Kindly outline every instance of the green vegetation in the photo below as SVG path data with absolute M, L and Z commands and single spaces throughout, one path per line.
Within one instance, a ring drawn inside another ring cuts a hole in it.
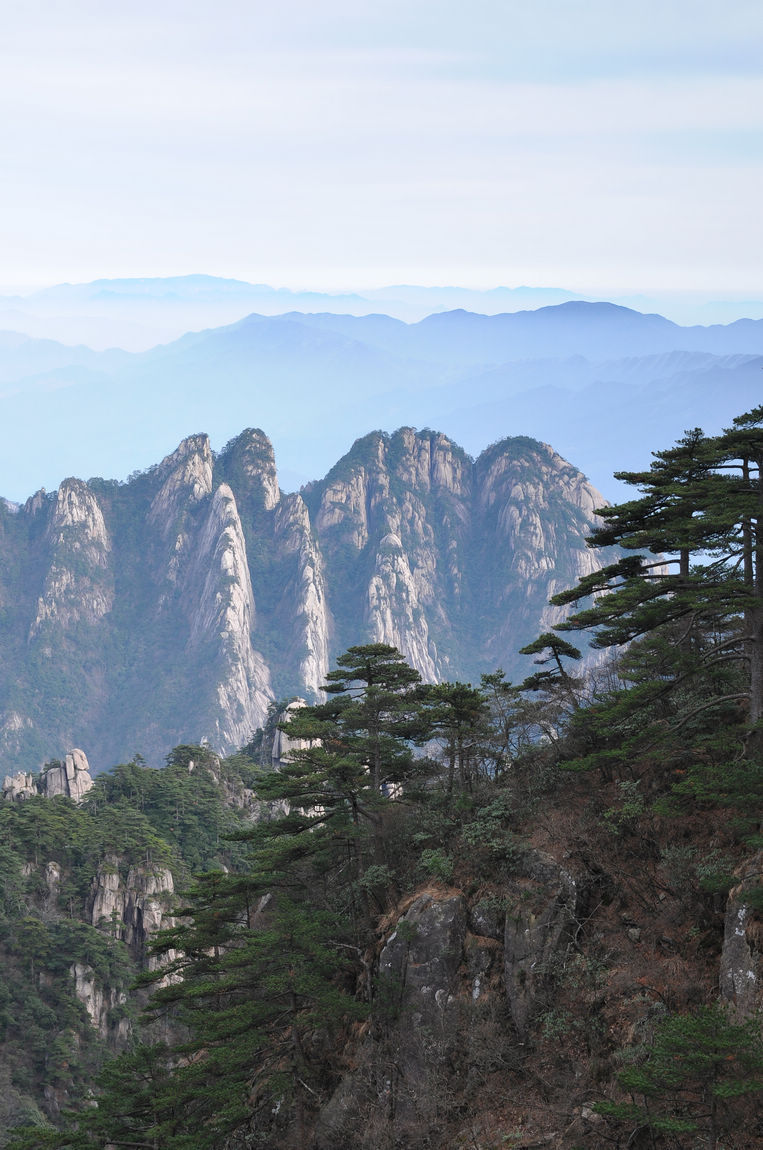
M 735 1128 L 734 1101 L 763 1091 L 763 1039 L 758 1019 L 735 1023 L 722 1008 L 713 1003 L 687 1015 L 671 1015 L 657 1024 L 652 1041 L 643 1051 L 633 1052 L 638 1061 L 619 1075 L 620 1085 L 633 1097 L 640 1098 L 641 1103 L 621 1104 L 609 1102 L 598 1104 L 598 1112 L 631 1125 L 667 1134 L 695 1134 L 702 1129 L 708 1150 L 715 1150 L 723 1133 Z
M 170 867 L 177 882 L 187 881 L 192 871 L 234 865 L 243 848 L 223 837 L 244 822 L 228 799 L 245 787 L 233 764 L 223 764 L 204 747 L 179 746 L 171 753 L 164 771 L 151 770 L 139 761 L 123 764 L 99 778 L 80 806 L 61 796 L 50 800 L 38 795 L 20 803 L 0 802 L 0 1075 L 7 1079 L 7 1098 L 14 1101 L 0 1130 L 0 1145 L 5 1145 L 9 1130 L 34 1116 L 35 1138 L 41 1138 L 42 1106 L 55 1117 L 61 1104 L 83 1104 L 109 1044 L 120 1042 L 122 1019 L 137 1021 L 137 1013 L 127 996 L 146 958 L 136 941 L 126 946 L 122 921 L 89 925 L 96 878 L 111 870 L 122 891 L 140 874 L 152 875 Z M 106 1034 L 97 1033 L 75 991 L 74 964 L 83 968 L 96 993 L 104 995 L 102 1021 Z
M 595 604 L 559 626 L 559 630 L 597 628 L 593 646 L 619 645 L 647 635 L 660 645 L 658 682 L 653 679 L 652 699 L 655 703 L 701 675 L 705 698 L 684 709 L 680 721 L 686 725 L 704 708 L 728 712 L 736 704 L 746 702 L 749 746 L 757 755 L 763 744 L 763 636 L 763 542 L 759 536 L 763 505 L 763 406 L 735 419 L 733 427 L 717 437 L 705 437 L 700 428 L 688 432 L 675 448 L 657 453 L 649 472 L 617 474 L 643 491 L 641 499 L 600 510 L 606 523 L 589 541 L 596 547 L 618 545 L 629 551 L 649 551 L 652 560 L 642 554 L 627 556 L 580 580 L 578 587 L 555 596 L 554 603 L 568 605 L 596 595 Z M 738 682 L 724 672 L 738 672 Z
M 756 1145 L 754 1101 L 763 1084 L 763 1051 L 754 995 L 717 996 L 726 900 L 734 899 L 736 933 L 753 963 L 760 950 L 759 800 L 763 789 L 756 674 L 760 595 L 761 410 L 712 440 L 695 431 L 633 478 L 644 497 L 606 511 L 593 546 L 620 545 L 629 553 L 558 599 L 594 604 L 523 648 L 542 667 L 515 687 L 499 671 L 470 683 L 426 685 L 394 648 L 379 644 L 349 647 L 326 678 L 324 701 L 280 714 L 290 750 L 274 771 L 268 753 L 279 711 L 239 754 L 222 762 L 205 748 L 180 744 L 158 772 L 135 760 L 100 778 L 81 806 L 40 799 L 0 808 L 0 1025 L 0 1067 L 8 1068 L 15 1149 L 89 1150 L 106 1145 L 188 1150 L 312 1147 L 532 1146 L 554 1133 L 565 1147 L 740 1150 Z M 152 941 L 150 963 L 119 939 L 118 924 L 83 922 L 95 874 L 110 864 L 124 883 L 131 868 L 171 868 L 181 889 L 172 924 Z M 88 966 L 100 988 L 121 992 L 136 975 L 144 1012 L 109 1057 L 73 993 L 70 965 Z M 587 674 L 571 670 L 580 652 L 556 632 L 596 627 L 595 645 L 625 649 Z M 438 912 L 457 902 L 466 921 L 458 947 L 429 920 L 404 917 L 431 899 Z M 439 974 L 452 959 L 450 983 L 417 984 L 428 929 L 434 933 Z M 327 1113 L 340 1131 L 315 1142 Z M 268 817 L 251 819 L 253 791 Z

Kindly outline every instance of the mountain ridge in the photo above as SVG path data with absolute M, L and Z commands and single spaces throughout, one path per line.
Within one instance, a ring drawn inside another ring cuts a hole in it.
M 547 599 L 600 562 L 584 545 L 603 497 L 550 447 L 527 437 L 505 438 L 474 459 L 442 433 L 405 428 L 367 434 L 319 481 L 292 495 L 279 489 L 272 444 L 259 428 L 243 431 L 215 455 L 203 433 L 188 437 L 164 461 L 126 481 L 66 479 L 50 496 L 39 492 L 16 510 L 0 505 L 0 610 L 3 614 L 0 659 L 7 670 L 0 688 L 0 757 L 8 769 L 34 769 L 60 744 L 82 746 L 97 771 L 138 749 L 157 760 L 178 742 L 208 740 L 217 750 L 234 751 L 265 721 L 271 701 L 296 694 L 316 698 L 334 656 L 350 644 L 369 640 L 397 646 L 426 679 L 470 678 L 503 666 L 510 674 L 524 670 L 517 649 L 559 618 Z
M 665 439 L 683 434 L 687 409 L 710 434 L 721 430 L 737 411 L 756 405 L 760 376 L 750 357 L 763 356 L 763 321 L 717 328 L 682 328 L 658 317 L 659 338 L 649 336 L 653 319 L 622 308 L 584 303 L 493 317 L 449 312 L 412 325 L 382 316 L 362 317 L 293 313 L 272 317 L 253 315 L 229 325 L 189 334 L 147 352 L 95 352 L 33 342 L 0 348 L 0 415 L 7 433 L 0 492 L 18 503 L 42 483 L 50 489 L 72 471 L 123 476 L 164 456 L 196 427 L 205 427 L 218 447 L 254 419 L 268 428 L 292 490 L 324 473 L 351 441 L 374 425 L 390 429 L 399 425 L 439 427 L 475 455 L 499 433 L 526 434 L 555 443 L 562 454 L 573 458 L 610 498 L 620 497 L 610 478 L 613 471 L 638 466 L 653 441 L 652 393 L 658 383 L 661 433 Z M 618 401 L 628 401 L 630 386 L 639 392 L 628 411 L 628 438 L 622 437 Z M 562 389 L 563 419 L 541 389 L 551 385 Z M 708 370 L 714 373 L 714 386 L 704 387 Z M 585 434 L 569 434 L 573 421 Z M 689 346 L 704 341 L 715 351 Z M 624 316 L 626 335 L 617 334 Z M 595 318 L 581 326 L 580 315 Z

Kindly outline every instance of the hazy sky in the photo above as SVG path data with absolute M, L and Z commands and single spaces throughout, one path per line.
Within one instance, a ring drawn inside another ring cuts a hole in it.
M 555 284 L 582 291 L 675 288 L 759 292 L 763 260 L 763 3 L 755 0 L 514 0 L 255 0 L 3 0 L 0 27 L 0 251 L 0 284 L 22 286 L 114 276 L 204 272 L 297 287 L 337 288 L 388 283 Z

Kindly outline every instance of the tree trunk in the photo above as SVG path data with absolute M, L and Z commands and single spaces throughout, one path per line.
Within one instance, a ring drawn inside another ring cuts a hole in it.
M 712 1094 L 710 1106 L 710 1115 L 708 1139 L 708 1150 L 716 1150 L 717 1144 L 717 1098 Z
M 758 515 L 746 524 L 745 553 L 745 579 L 754 595 L 754 605 L 746 614 L 750 661 L 750 723 L 752 727 L 763 721 L 763 452 L 756 458 L 758 493 Z M 746 753 L 750 758 L 763 753 L 763 729 L 752 730 Z

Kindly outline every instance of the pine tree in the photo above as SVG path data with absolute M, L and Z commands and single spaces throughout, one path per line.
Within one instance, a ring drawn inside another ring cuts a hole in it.
M 444 754 L 447 762 L 446 795 L 451 796 L 457 778 L 462 791 L 471 791 L 481 765 L 489 757 L 486 753 L 488 736 L 488 700 L 482 690 L 460 682 L 446 682 L 422 687 L 419 695 L 424 736 L 442 739 Z
M 698 708 L 716 708 L 728 702 L 748 704 L 751 755 L 758 751 L 763 732 L 758 730 L 763 714 L 763 492 L 761 477 L 763 461 L 763 407 L 735 419 L 733 426 L 717 437 L 706 437 L 699 428 L 687 433 L 672 449 L 657 453 L 649 471 L 616 475 L 641 489 L 641 498 L 598 511 L 606 523 L 588 539 L 592 547 L 618 546 L 641 554 L 627 555 L 580 580 L 577 587 L 553 597 L 554 605 L 575 604 L 594 596 L 593 606 L 579 611 L 555 630 L 595 630 L 592 647 L 622 645 L 670 624 L 679 626 L 679 642 L 687 651 L 694 637 L 701 634 L 705 640 L 694 664 L 663 684 L 664 690 L 723 663 L 745 668 L 742 687 L 703 699 Z
M 352 647 L 337 659 L 337 670 L 328 673 L 325 688 L 328 698 L 324 703 L 295 710 L 282 729 L 294 740 L 309 743 L 308 747 L 293 751 L 279 772 L 261 777 L 260 794 L 270 799 L 286 798 L 291 805 L 294 819 L 334 826 L 351 819 L 356 837 L 356 857 L 361 871 L 364 867 L 365 839 L 371 834 L 370 852 L 375 866 L 386 864 L 383 828 L 384 809 L 401 786 L 409 786 L 429 770 L 428 761 L 414 754 L 414 744 L 428 737 L 421 721 L 420 677 L 395 647 L 379 644 Z
M 678 1136 L 704 1130 L 709 1150 L 715 1150 L 722 1130 L 737 1123 L 740 1100 L 763 1091 L 763 1046 L 759 1019 L 738 1022 L 731 1019 L 721 1005 L 702 1006 L 695 1014 L 668 1016 L 657 1026 L 653 1043 L 640 1063 L 625 1070 L 619 1076 L 620 1085 L 641 1103 L 628 1104 L 605 1102 L 596 1106 L 599 1113 L 648 1127 L 655 1131 Z
M 160 936 L 153 948 L 162 963 L 140 980 L 154 990 L 147 1009 L 148 1019 L 168 1036 L 166 1041 L 140 1045 L 105 1066 L 97 1110 L 78 1114 L 75 1127 L 62 1133 L 60 1147 L 137 1146 L 167 1150 L 217 1150 L 233 1132 L 246 1131 L 247 1146 L 276 1145 L 275 1131 L 285 1124 L 305 1125 L 307 1111 L 336 1084 L 330 1054 L 333 1034 L 366 1011 L 355 998 L 350 929 L 333 898 L 321 898 L 321 837 L 297 832 L 300 849 L 295 849 L 294 826 L 288 816 L 279 822 L 262 824 L 247 833 L 251 850 L 247 869 L 239 874 L 212 872 L 198 877 L 177 914 L 177 925 Z
M 421 681 L 419 673 L 411 667 L 396 648 L 381 643 L 350 648 L 337 659 L 337 670 L 328 673 L 325 690 L 332 697 L 317 713 L 339 722 L 344 738 L 349 740 L 354 752 L 365 760 L 369 771 L 371 787 L 375 793 L 402 781 L 415 770 L 412 750 L 405 740 L 415 734 L 417 718 L 417 697 L 415 689 Z
M 421 679 L 393 647 L 371 645 L 350 649 L 328 678 L 326 703 L 298 710 L 284 728 L 302 744 L 278 770 L 258 775 L 258 797 L 283 802 L 287 812 L 235 835 L 249 855 L 238 873 L 211 872 L 197 877 L 177 915 L 177 925 L 161 935 L 153 950 L 162 963 L 141 980 L 154 989 L 147 1012 L 156 1026 L 165 1021 L 169 1042 L 139 1047 L 110 1064 L 102 1081 L 103 1093 L 97 1113 L 79 1116 L 80 1129 L 71 1145 L 159 1146 L 164 1150 L 217 1150 L 233 1132 L 241 1132 L 250 1146 L 272 1146 L 280 1126 L 293 1125 L 303 1145 L 308 1113 L 336 1083 L 330 1051 L 333 1033 L 367 1011 L 354 995 L 359 942 L 368 926 L 355 901 L 365 863 L 363 841 L 370 836 L 375 862 L 383 845 L 382 815 L 390 788 L 418 773 L 411 741 L 418 734 L 416 689 Z M 159 794 L 161 818 L 174 817 L 171 804 L 183 797 L 173 789 Z

